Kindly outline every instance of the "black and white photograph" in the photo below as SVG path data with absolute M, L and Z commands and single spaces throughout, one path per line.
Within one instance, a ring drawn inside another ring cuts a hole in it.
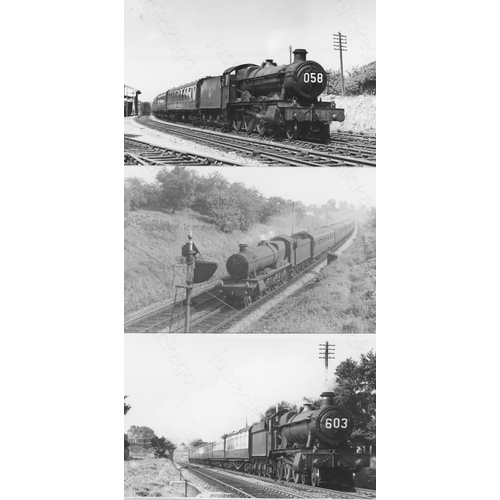
M 125 336 L 124 453 L 125 497 L 274 498 L 375 498 L 376 478 L 376 443 L 375 382 L 376 362 L 375 335 L 357 334 L 292 336 L 288 337 L 253 335 L 242 336 L 154 334 Z
M 3 496 L 8 499 L 39 495 L 57 499 L 221 498 L 430 499 L 494 498 L 497 483 L 484 465 L 495 464 L 496 432 L 463 439 L 480 410 L 488 416 L 498 387 L 496 336 L 498 292 L 497 169 L 492 168 L 498 127 L 494 78 L 480 78 L 496 61 L 498 21 L 491 2 L 487 9 L 449 0 L 409 2 L 363 0 L 124 0 L 116 2 L 28 2 L 6 2 L 3 11 L 4 84 L 3 255 L 3 416 L 6 423 Z M 466 229 L 480 242 L 479 258 L 459 247 Z M 466 397 L 476 400 L 474 420 L 462 408 Z M 123 116 L 118 93 L 123 86 Z
M 240 0 L 125 0 L 124 163 L 136 165 L 190 165 L 356 167 L 372 168 L 376 166 L 376 83 L 375 2 L 371 0 L 315 0 L 308 2 L 296 0 L 255 0 L 250 3 Z
M 375 2 L 364 0 L 263 1 L 125 0 L 124 123 L 124 321 L 125 363 L 124 493 L 126 498 L 375 498 L 376 488 L 376 94 Z
M 337 333 L 376 333 L 376 205 L 374 169 L 347 168 L 179 167 L 125 166 L 125 333 L 179 332 L 192 333 Z

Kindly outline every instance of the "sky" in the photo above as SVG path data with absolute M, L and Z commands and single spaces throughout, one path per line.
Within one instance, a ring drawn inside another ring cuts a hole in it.
M 305 206 L 315 204 L 320 206 L 332 198 L 338 201 L 346 201 L 358 208 L 362 205 L 367 207 L 376 205 L 375 176 L 375 168 L 353 168 L 347 167 L 329 168 L 297 167 L 244 167 L 240 168 L 230 167 L 188 167 L 195 170 L 201 175 L 207 175 L 214 171 L 218 171 L 231 182 L 241 182 L 248 187 L 254 187 L 267 198 L 273 196 L 277 196 L 295 201 L 302 201 Z M 138 177 L 152 183 L 161 167 L 154 167 L 125 165 L 124 170 L 125 177 Z
M 132 408 L 125 417 L 124 433 L 133 425 L 150 427 L 159 437 L 164 436 L 178 445 L 200 438 L 211 442 L 226 433 L 240 429 L 258 420 L 260 415 L 273 405 L 284 400 L 294 404 L 301 403 L 304 397 L 316 398 L 325 390 L 331 390 L 334 384 L 334 371 L 337 364 L 348 358 L 359 360 L 359 356 L 375 349 L 375 335 L 366 334 L 306 335 L 222 335 L 126 334 L 125 339 L 125 395 Z M 327 383 L 325 379 L 324 360 L 318 358 L 319 344 L 326 342 L 335 345 L 335 359 L 330 361 Z
M 274 59 L 277 64 L 289 64 L 289 46 L 306 49 L 309 53 L 307 57 L 318 62 L 326 69 L 340 70 L 339 52 L 333 51 L 333 34 L 340 32 L 347 37 L 347 51 L 343 52 L 344 70 L 376 60 L 375 13 L 375 0 L 256 0 L 248 1 L 236 0 L 125 0 L 125 84 L 141 90 L 141 100 L 150 101 L 160 93 L 172 87 L 187 83 L 205 76 L 222 74 L 225 69 L 243 63 L 259 64 L 266 59 Z

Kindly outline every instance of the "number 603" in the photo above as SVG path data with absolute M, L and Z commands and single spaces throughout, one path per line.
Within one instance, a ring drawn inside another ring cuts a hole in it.
M 343 428 L 343 429 L 347 428 L 348 424 L 348 419 L 346 418 L 341 418 L 343 419 L 337 418 L 327 418 L 325 421 L 325 425 L 326 429 L 332 429 L 332 428 L 336 429 Z

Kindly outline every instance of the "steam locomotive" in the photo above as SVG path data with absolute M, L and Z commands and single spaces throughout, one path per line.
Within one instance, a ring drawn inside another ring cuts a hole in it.
M 321 396 L 321 405 L 319 409 L 312 409 L 311 405 L 304 404 L 299 412 L 284 409 L 279 411 L 264 421 L 226 435 L 218 441 L 189 450 L 189 461 L 210 466 L 236 470 L 303 484 L 311 484 L 316 487 L 329 487 L 354 491 L 354 474 L 363 468 L 370 466 L 370 454 L 358 453 L 356 448 L 350 446 L 347 442 L 353 431 L 354 421 L 349 411 L 341 406 L 335 405 L 333 392 L 323 392 Z
M 356 219 L 351 216 L 348 220 L 309 231 L 301 231 L 290 236 L 284 235 L 279 235 L 268 241 L 261 241 L 255 248 L 250 248 L 245 244 L 240 244 L 239 253 L 231 255 L 227 261 L 226 268 L 230 277 L 221 280 L 220 284 L 216 286 L 216 290 L 220 292 L 228 302 L 242 302 L 246 306 L 250 305 L 252 301 L 266 294 L 292 277 L 301 272 L 314 262 L 318 260 L 330 250 L 338 248 L 353 232 L 356 224 Z
M 293 63 L 278 66 L 272 59 L 268 59 L 260 65 L 250 64 L 243 64 L 226 69 L 221 76 L 205 77 L 190 83 L 171 89 L 157 96 L 152 103 L 152 112 L 155 116 L 175 121 L 180 121 L 220 127 L 225 130 L 232 128 L 236 131 L 244 129 L 250 134 L 255 128 L 262 137 L 269 131 L 273 135 L 285 134 L 290 139 L 306 137 L 329 138 L 329 126 L 332 121 L 345 121 L 344 110 L 336 108 L 335 103 L 318 101 L 318 96 L 326 89 L 327 75 L 321 64 L 311 60 L 306 60 L 307 51 L 303 49 L 295 49 Z

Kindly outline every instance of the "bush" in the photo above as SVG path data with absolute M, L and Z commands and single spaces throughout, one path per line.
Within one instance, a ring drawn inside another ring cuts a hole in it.
M 151 445 L 154 451 L 155 458 L 169 458 L 169 451 L 175 449 L 175 445 L 163 436 L 159 438 L 155 435 L 151 440 Z

